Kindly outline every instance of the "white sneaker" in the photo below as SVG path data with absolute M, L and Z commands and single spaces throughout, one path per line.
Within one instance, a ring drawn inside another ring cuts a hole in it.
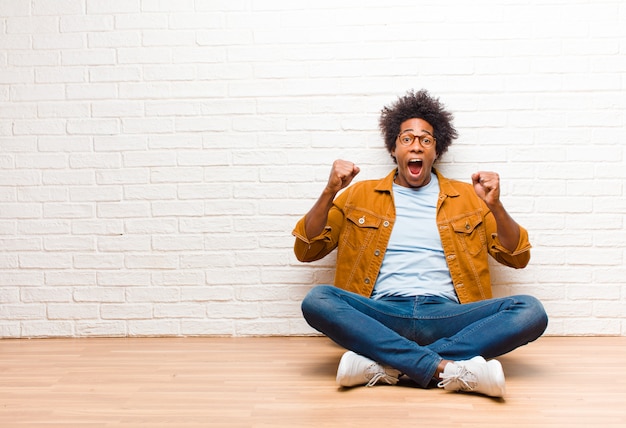
M 438 387 L 451 391 L 475 392 L 494 397 L 503 397 L 505 393 L 505 379 L 501 364 L 496 360 L 490 360 L 488 363 L 482 356 L 478 356 L 466 361 L 460 361 L 448 363 L 440 377 L 442 381 L 438 383 Z
M 360 385 L 373 386 L 379 381 L 387 382 L 387 384 L 394 385 L 398 382 L 401 372 L 390 367 L 381 365 L 365 357 L 348 350 L 342 357 L 339 364 L 336 380 L 340 386 L 349 387 Z

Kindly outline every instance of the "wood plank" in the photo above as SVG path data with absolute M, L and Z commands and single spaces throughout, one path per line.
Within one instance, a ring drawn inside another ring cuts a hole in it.
M 404 380 L 399 386 L 341 389 L 335 385 L 336 366 L 343 350 L 324 337 L 271 337 L 267 338 L 102 338 L 92 339 L 0 340 L 0 423 L 1 427 L 273 427 L 387 427 L 428 426 L 479 427 L 626 427 L 626 337 L 546 337 L 501 358 L 507 379 L 507 397 L 502 400 L 469 394 L 451 393 L 437 389 L 423 390 Z

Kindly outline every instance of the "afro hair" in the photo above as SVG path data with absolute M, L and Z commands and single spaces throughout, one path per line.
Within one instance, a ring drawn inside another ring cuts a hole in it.
M 408 91 L 405 96 L 398 98 L 398 100 L 382 109 L 379 121 L 379 126 L 385 142 L 386 147 L 390 154 L 395 148 L 397 137 L 400 131 L 401 124 L 407 120 L 416 118 L 424 120 L 430 124 L 434 130 L 434 136 L 436 140 L 436 152 L 438 157 L 446 152 L 454 139 L 458 137 L 457 132 L 452 123 L 453 119 L 453 115 L 445 109 L 444 105 L 438 99 L 433 97 L 425 90 L 421 90 L 417 92 L 413 91 Z

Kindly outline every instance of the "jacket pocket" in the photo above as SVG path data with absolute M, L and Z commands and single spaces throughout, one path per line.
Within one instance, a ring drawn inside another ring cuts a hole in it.
M 382 219 L 378 216 L 368 211 L 355 208 L 351 208 L 346 213 L 347 222 L 343 240 L 345 244 L 354 249 L 367 247 L 369 243 L 376 233 L 382 223 Z
M 482 250 L 486 248 L 487 243 L 485 230 L 483 226 L 483 218 L 479 211 L 453 220 L 451 223 L 452 228 L 465 249 L 473 256 L 479 254 Z

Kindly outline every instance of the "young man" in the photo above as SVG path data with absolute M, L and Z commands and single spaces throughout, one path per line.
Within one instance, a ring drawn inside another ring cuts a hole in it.
M 303 315 L 310 325 L 347 349 L 339 364 L 337 379 L 340 386 L 372 385 L 380 381 L 394 385 L 403 373 L 425 389 L 433 382 L 447 390 L 474 392 L 495 397 L 505 396 L 505 380 L 501 365 L 495 358 L 538 338 L 547 326 L 547 315 L 538 299 L 523 295 L 492 299 L 488 254 L 500 263 L 515 268 L 525 268 L 530 258 L 529 234 L 510 217 L 500 200 L 499 174 L 484 171 L 473 173 L 470 184 L 444 178 L 433 166 L 457 136 L 450 114 L 439 101 L 425 91 L 410 92 L 382 110 L 379 124 L 388 150 L 397 166 L 386 178 L 359 182 L 349 186 L 360 170 L 354 163 L 343 160 L 335 161 L 323 192 L 312 208 L 296 225 L 294 251 L 300 261 L 308 262 L 320 259 L 338 248 L 334 285 L 320 285 L 313 288 L 302 302 Z

